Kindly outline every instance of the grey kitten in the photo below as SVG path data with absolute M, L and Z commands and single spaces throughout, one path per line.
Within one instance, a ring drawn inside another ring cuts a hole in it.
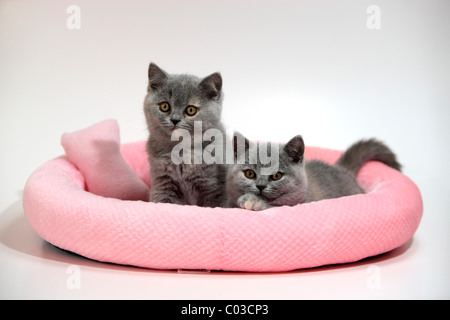
M 235 159 L 237 158 L 237 139 L 245 139 L 246 164 L 235 164 L 230 167 L 227 178 L 227 207 L 238 207 L 257 211 L 272 207 L 285 205 L 292 206 L 297 204 L 364 193 L 363 189 L 358 185 L 356 178 L 357 173 L 364 163 L 370 160 L 378 160 L 400 171 L 401 167 L 392 151 L 382 143 L 374 139 L 360 141 L 351 146 L 340 158 L 334 166 L 318 160 L 304 161 L 304 142 L 301 136 L 296 136 L 284 145 L 279 145 L 278 171 L 273 172 L 269 175 L 261 174 L 261 169 L 268 165 L 262 165 L 260 161 L 255 164 L 249 164 L 248 158 L 249 148 L 252 143 L 240 135 L 236 133 L 233 140 Z M 258 149 L 265 144 L 257 143 Z
M 192 75 L 184 74 L 168 74 L 152 62 L 148 70 L 149 83 L 144 103 L 144 111 L 149 132 L 149 137 L 146 148 L 150 165 L 151 182 L 150 201 L 203 206 L 211 207 L 222 206 L 224 199 L 224 188 L 226 176 L 226 167 L 220 164 L 188 163 L 174 164 L 170 154 L 179 141 L 172 141 L 171 137 L 175 129 L 185 129 L 194 137 L 194 121 L 201 121 L 202 133 L 208 129 L 215 128 L 226 134 L 221 121 L 222 99 L 222 79 L 220 73 L 214 73 L 202 79 Z M 206 148 L 206 143 L 202 141 L 201 149 Z M 192 154 L 194 151 L 194 144 L 192 144 Z

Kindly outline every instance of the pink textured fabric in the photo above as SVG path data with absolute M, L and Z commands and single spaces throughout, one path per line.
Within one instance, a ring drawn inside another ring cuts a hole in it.
M 99 261 L 161 269 L 199 269 L 262 272 L 276 272 L 334 264 L 352 262 L 389 251 L 406 243 L 413 235 L 419 225 L 423 210 L 421 195 L 416 185 L 404 175 L 378 162 L 368 162 L 360 171 L 358 179 L 368 194 L 332 199 L 289 207 L 277 207 L 259 212 L 238 209 L 206 208 L 123 200 L 102 197 L 85 190 L 87 176 L 64 155 L 42 165 L 30 176 L 25 187 L 23 203 L 27 219 L 35 231 L 45 240 L 59 247 Z M 145 141 L 121 145 L 121 153 L 128 165 L 140 179 L 150 185 L 148 174 L 149 168 L 145 153 Z M 315 158 L 334 164 L 342 152 L 320 148 L 306 147 L 306 159 Z
M 145 183 L 139 179 L 124 160 L 120 152 L 120 138 L 119 127 L 117 121 L 113 119 L 109 119 L 96 124 L 85 129 L 70 133 L 64 134 L 61 139 L 61 143 L 69 160 L 79 168 L 85 179 L 87 190 L 92 193 L 106 197 L 115 198 L 123 200 L 140 200 L 147 201 L 149 198 L 149 189 Z

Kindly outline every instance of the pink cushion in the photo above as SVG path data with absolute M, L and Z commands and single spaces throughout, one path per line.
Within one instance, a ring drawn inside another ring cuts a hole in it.
M 147 185 L 139 179 L 127 164 L 120 153 L 120 138 L 119 127 L 117 121 L 113 119 L 108 119 L 84 129 L 71 133 L 64 134 L 61 139 L 61 143 L 70 161 L 76 165 L 83 174 L 86 185 L 86 190 L 95 194 L 106 197 L 115 198 L 123 200 L 140 200 L 147 201 L 149 198 L 149 189 Z
M 42 238 L 56 246 L 95 260 L 142 267 L 162 269 L 199 269 L 260 272 L 276 272 L 334 264 L 352 262 L 389 251 L 406 243 L 418 228 L 423 212 L 422 198 L 417 186 L 406 176 L 378 162 L 370 162 L 363 166 L 357 178 L 368 194 L 346 197 L 288 207 L 277 207 L 258 212 L 239 209 L 207 208 L 106 198 L 86 191 L 86 177 L 65 155 L 41 165 L 30 177 L 25 187 L 23 205 L 29 223 Z M 141 180 L 151 184 L 148 177 L 149 167 L 145 152 L 145 142 L 122 144 L 121 152 L 126 162 Z M 306 159 L 317 158 L 332 164 L 342 152 L 320 148 L 306 147 Z

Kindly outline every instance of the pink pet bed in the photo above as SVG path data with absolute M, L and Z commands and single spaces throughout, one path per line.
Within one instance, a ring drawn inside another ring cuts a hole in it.
M 108 120 L 84 130 L 64 135 L 62 141 L 66 154 L 42 165 L 30 177 L 25 186 L 23 204 L 27 219 L 33 228 L 42 238 L 56 246 L 99 261 L 157 269 L 198 269 L 257 272 L 276 272 L 351 262 L 390 251 L 406 243 L 418 228 L 423 212 L 422 198 L 417 186 L 406 176 L 378 162 L 368 162 L 358 174 L 358 180 L 368 193 L 288 207 L 277 207 L 258 212 L 241 209 L 208 208 L 152 203 L 146 201 L 151 183 L 144 141 L 120 145 L 117 121 Z M 316 158 L 333 164 L 342 152 L 320 148 L 306 147 L 306 159 Z

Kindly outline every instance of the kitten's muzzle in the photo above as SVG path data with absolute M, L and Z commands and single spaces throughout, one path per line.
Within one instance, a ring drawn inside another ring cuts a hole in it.
M 261 194 L 262 192 L 266 186 L 267 185 L 258 185 L 256 186 L 259 190 Z

